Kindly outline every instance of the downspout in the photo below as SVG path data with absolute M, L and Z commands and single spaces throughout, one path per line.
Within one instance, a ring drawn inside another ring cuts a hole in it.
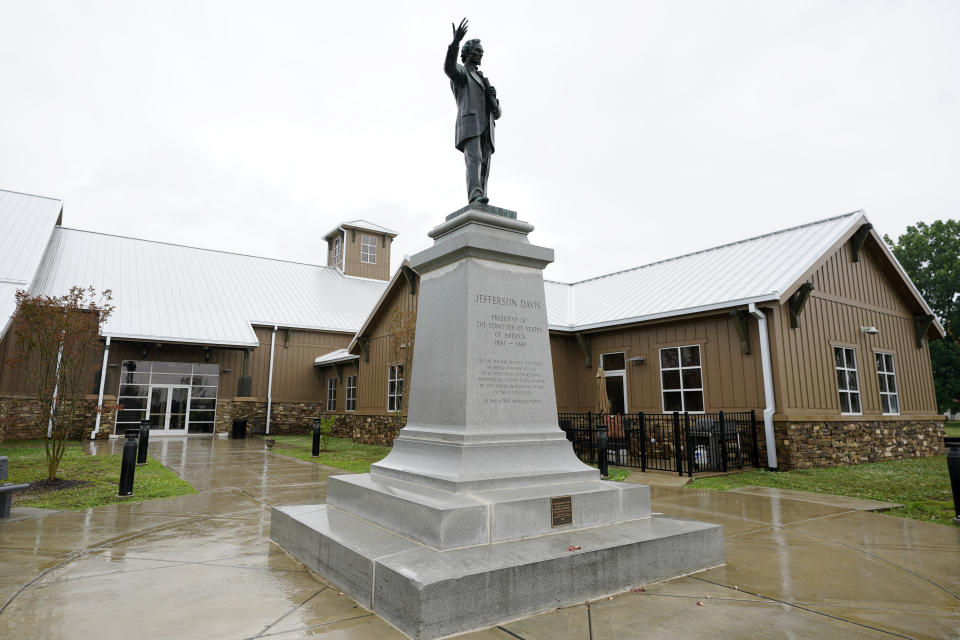
M 63 349 L 63 342 L 61 341 L 58 348 L 58 354 L 55 375 L 55 385 L 51 400 L 48 421 L 47 439 L 52 438 L 53 427 L 53 423 L 52 419 L 56 410 L 58 399 L 61 365 Z
M 777 469 L 777 458 L 775 446 L 775 438 L 773 417 L 775 413 L 775 401 L 774 388 L 767 320 L 765 314 L 757 308 L 754 303 L 750 303 L 748 309 L 750 314 L 758 320 L 759 339 L 761 354 L 765 401 L 765 408 L 763 412 L 765 438 L 767 453 L 768 469 Z
M 272 404 L 272 385 L 274 366 L 275 343 L 277 327 L 279 326 L 275 325 L 272 332 L 271 339 L 271 346 L 268 379 L 267 401 L 265 434 L 269 436 L 270 430 L 270 424 Z
M 105 349 L 103 357 L 98 397 L 97 412 L 94 428 L 90 435 L 91 440 L 94 440 L 100 429 L 105 382 L 107 373 L 108 359 L 111 341 L 111 337 L 107 335 Z

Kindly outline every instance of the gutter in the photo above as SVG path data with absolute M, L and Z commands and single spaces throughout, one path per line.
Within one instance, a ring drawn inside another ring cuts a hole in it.
M 99 387 L 96 419 L 94 428 L 91 433 L 90 439 L 94 441 L 100 429 L 105 382 L 107 373 L 108 359 L 111 341 L 111 337 L 107 336 L 101 371 L 101 375 Z
M 274 362 L 276 335 L 278 329 L 278 325 L 274 325 L 271 336 L 271 346 L 269 366 L 268 381 L 267 399 L 266 418 L 265 435 L 269 435 L 270 431 L 270 426 L 272 403 L 272 386 L 274 367 Z
M 750 314 L 758 320 L 759 337 L 761 353 L 765 401 L 766 406 L 763 412 L 765 438 L 767 453 L 767 467 L 772 470 L 777 470 L 777 458 L 775 446 L 775 439 L 773 417 L 775 413 L 775 401 L 774 388 L 767 321 L 765 314 L 757 308 L 755 303 L 750 303 L 748 309 Z

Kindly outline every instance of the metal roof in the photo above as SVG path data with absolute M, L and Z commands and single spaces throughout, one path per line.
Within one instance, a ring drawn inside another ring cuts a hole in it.
M 847 214 L 610 274 L 569 284 L 545 281 L 549 328 L 560 330 L 580 330 L 712 310 L 749 303 L 779 299 L 804 273 L 827 253 L 847 232 L 867 221 L 862 210 Z
M 394 237 L 398 235 L 396 232 L 381 226 L 362 219 L 343 222 L 325 235 L 325 239 L 346 227 L 370 231 L 385 234 Z
M 103 330 L 103 336 L 157 342 L 175 342 L 240 346 L 258 346 L 252 324 L 355 333 L 385 289 L 386 282 L 346 276 L 334 268 L 196 248 L 64 228 L 55 229 L 41 269 L 31 290 L 31 294 L 62 294 L 74 284 L 112 290 L 116 309 Z
M 43 258 L 45 250 L 61 214 L 63 206 L 61 200 L 8 191 L 0 189 L 0 338 L 4 335 L 15 307 L 15 294 L 18 289 L 29 289 Z
M 347 349 L 341 348 L 320 356 L 315 359 L 315 366 L 319 366 L 328 365 L 351 361 L 359 359 L 359 355 L 349 353 Z

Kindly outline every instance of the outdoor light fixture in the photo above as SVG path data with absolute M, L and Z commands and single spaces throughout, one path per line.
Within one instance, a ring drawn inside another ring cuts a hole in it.
M 878 329 L 874 326 L 862 326 L 861 329 L 862 333 L 866 334 L 875 335 L 880 333 Z
M 204 349 L 204 361 L 209 362 L 211 358 L 211 351 L 209 347 L 208 347 Z
M 639 365 L 644 363 L 645 361 L 645 356 L 635 356 L 637 357 L 632 357 L 628 359 L 628 363 L 629 361 L 635 365 Z
M 223 373 L 229 373 L 233 370 L 230 368 L 224 368 L 220 370 Z

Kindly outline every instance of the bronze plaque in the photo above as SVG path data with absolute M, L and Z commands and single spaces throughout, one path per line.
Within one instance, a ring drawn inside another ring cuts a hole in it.
M 571 525 L 573 521 L 572 501 L 571 496 L 562 496 L 558 497 L 551 497 L 551 515 L 552 527 Z

